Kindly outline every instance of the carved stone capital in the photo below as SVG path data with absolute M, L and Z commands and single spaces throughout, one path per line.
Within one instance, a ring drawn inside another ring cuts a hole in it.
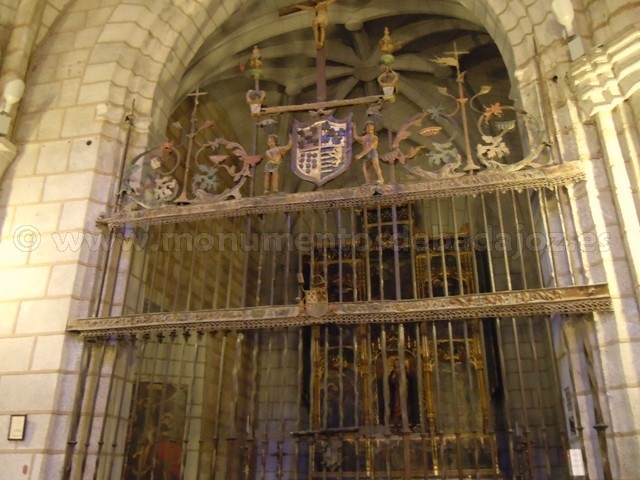
M 569 76 L 581 110 L 586 117 L 590 117 L 602 111 L 611 110 L 633 94 L 640 86 L 640 25 L 631 25 L 612 40 L 609 44 L 597 47 L 573 63 L 570 69 Z

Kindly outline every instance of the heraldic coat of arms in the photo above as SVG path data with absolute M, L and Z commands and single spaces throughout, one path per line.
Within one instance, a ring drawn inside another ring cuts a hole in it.
M 352 151 L 352 131 L 351 114 L 345 120 L 337 120 L 331 116 L 311 123 L 303 123 L 294 120 L 292 138 L 293 143 L 292 160 L 292 169 L 296 175 L 305 180 L 310 181 L 320 186 L 344 172 L 349 167 Z

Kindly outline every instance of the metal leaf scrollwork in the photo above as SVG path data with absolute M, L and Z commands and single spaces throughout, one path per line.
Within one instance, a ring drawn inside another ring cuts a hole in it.
M 438 87 L 439 94 L 456 103 L 449 113 L 443 106 L 434 106 L 407 119 L 400 127 L 389 150 L 381 159 L 388 163 L 401 165 L 411 174 L 422 178 L 433 179 L 453 178 L 472 173 L 513 172 L 526 168 L 537 168 L 542 166 L 539 160 L 540 155 L 548 143 L 543 140 L 543 131 L 536 119 L 526 112 L 510 106 L 504 106 L 497 102 L 479 107 L 474 105 L 474 101 L 491 91 L 491 87 L 486 85 L 481 87 L 477 93 L 470 98 L 466 96 L 464 84 L 465 72 L 460 72 L 459 57 L 467 52 L 458 51 L 454 43 L 454 51 L 447 53 L 451 56 L 437 57 L 432 61 L 439 64 L 454 67 L 456 71 L 457 92 L 452 93 L 445 87 Z M 507 159 L 511 152 L 505 141 L 505 136 L 515 129 L 518 121 L 523 125 L 530 136 L 530 144 L 534 146 L 530 153 L 520 161 L 507 163 Z M 401 144 L 411 138 L 417 140 L 419 136 L 432 137 L 430 146 L 418 141 L 419 146 L 401 148 Z M 471 132 L 469 118 L 474 111 L 478 115 L 477 126 L 477 136 Z M 407 161 L 426 157 L 429 170 Z M 482 140 L 473 147 L 473 138 Z M 418 155 L 422 150 L 426 150 L 422 155 Z M 453 132 L 446 136 L 444 132 Z
M 240 143 L 229 141 L 223 138 L 218 138 L 206 144 L 203 148 L 214 153 L 206 157 L 213 164 L 209 166 L 201 163 L 197 163 L 202 173 L 194 175 L 193 184 L 193 189 L 195 196 L 194 202 L 209 202 L 242 198 L 241 188 L 252 175 L 252 168 L 260 162 L 262 157 L 258 155 L 249 155 Z M 220 184 L 229 185 L 230 183 L 234 184 L 226 188 L 220 193 L 215 193 Z M 220 173 L 225 173 L 231 179 L 224 182 L 218 178 Z
M 164 205 L 172 201 L 177 197 L 179 190 L 179 184 L 174 174 L 181 162 L 181 154 L 171 141 L 161 145 L 148 150 L 136 156 L 125 170 L 124 174 L 122 192 L 134 203 L 146 208 L 152 208 Z
M 513 172 L 527 168 L 538 168 L 543 166 L 540 162 L 540 155 L 547 145 L 543 137 L 543 131 L 537 120 L 528 113 L 509 106 L 502 106 L 497 103 L 485 108 L 485 112 L 478 121 L 478 129 L 484 144 L 477 144 L 477 160 L 486 168 L 478 174 L 489 172 Z M 505 135 L 515 129 L 516 120 L 495 120 L 502 117 L 504 110 L 512 111 L 521 118 L 528 131 L 532 136 L 532 143 L 533 147 L 530 153 L 518 162 L 510 163 L 505 163 L 504 160 L 510 152 L 503 139 Z M 499 133 L 495 135 L 490 135 L 486 131 L 491 124 Z

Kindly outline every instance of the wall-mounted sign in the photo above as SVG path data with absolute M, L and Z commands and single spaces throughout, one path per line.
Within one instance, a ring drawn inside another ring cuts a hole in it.
M 25 414 L 14 414 L 16 415 L 11 415 L 10 419 L 8 435 L 8 440 L 23 440 L 25 432 L 27 415 Z

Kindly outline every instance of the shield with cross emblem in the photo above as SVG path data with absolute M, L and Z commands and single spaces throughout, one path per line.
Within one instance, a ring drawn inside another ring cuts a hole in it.
M 351 114 L 346 119 L 338 120 L 331 116 L 311 123 L 304 123 L 294 120 L 292 136 L 293 145 L 292 158 L 292 169 L 296 175 L 305 180 L 310 181 L 320 186 L 341 174 L 347 169 L 351 161 L 352 149 L 352 129 Z

